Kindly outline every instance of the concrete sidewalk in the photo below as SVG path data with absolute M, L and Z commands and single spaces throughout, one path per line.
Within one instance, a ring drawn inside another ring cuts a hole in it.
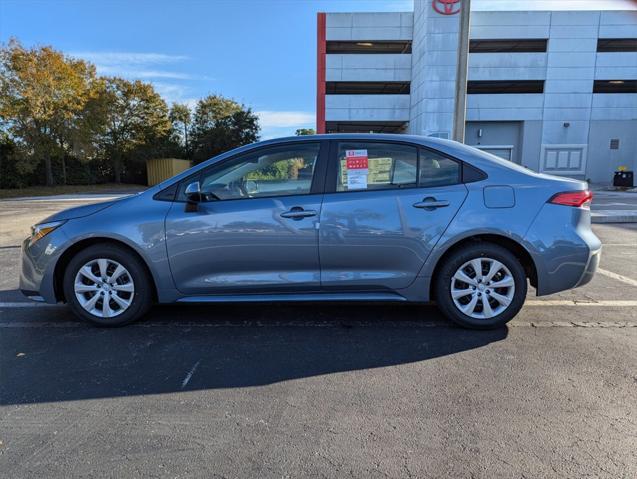
M 637 192 L 630 192 L 597 190 L 593 190 L 594 196 L 592 206 L 592 223 L 637 223 Z

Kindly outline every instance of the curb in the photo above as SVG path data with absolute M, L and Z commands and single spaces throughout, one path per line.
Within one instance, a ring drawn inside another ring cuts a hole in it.
M 593 224 L 606 223 L 637 223 L 637 212 L 633 212 L 621 213 L 614 211 L 607 212 L 602 210 L 595 212 L 596 211 L 591 212 L 591 221 Z

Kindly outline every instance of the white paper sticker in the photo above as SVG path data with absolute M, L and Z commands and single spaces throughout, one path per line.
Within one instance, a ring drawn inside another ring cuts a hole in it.
M 367 188 L 368 180 L 368 169 L 349 169 L 347 173 L 347 186 L 348 190 L 365 189 Z

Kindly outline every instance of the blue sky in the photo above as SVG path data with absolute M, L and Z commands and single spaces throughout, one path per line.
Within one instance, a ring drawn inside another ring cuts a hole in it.
M 260 114 L 263 138 L 293 134 L 297 127 L 314 127 L 315 118 L 316 64 L 316 12 L 321 11 L 405 11 L 413 9 L 411 0 L 247 0 L 173 1 L 146 0 L 132 1 L 106 0 L 84 1 L 0 0 L 0 40 L 5 42 L 13 35 L 25 45 L 50 45 L 69 54 L 87 59 L 96 64 L 100 73 L 140 79 L 151 82 L 167 101 L 191 102 L 210 93 L 218 93 L 244 103 Z

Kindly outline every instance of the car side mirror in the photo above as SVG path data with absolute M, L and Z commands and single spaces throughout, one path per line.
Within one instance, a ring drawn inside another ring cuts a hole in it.
M 188 184 L 185 190 L 185 194 L 186 198 L 189 203 L 197 203 L 201 201 L 201 192 L 200 185 L 199 181 L 195 181 L 189 184 Z
M 202 198 L 199 181 L 195 181 L 187 185 L 184 193 L 187 201 L 186 200 L 185 211 L 188 212 L 196 212 L 198 209 L 198 205 L 202 200 Z

